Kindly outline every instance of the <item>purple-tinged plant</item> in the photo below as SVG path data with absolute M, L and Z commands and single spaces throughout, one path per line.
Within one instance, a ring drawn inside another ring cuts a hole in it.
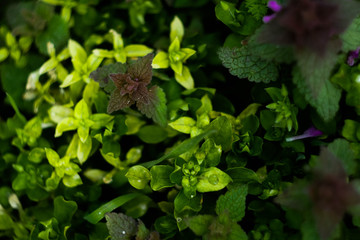
M 310 127 L 310 128 L 306 130 L 303 134 L 291 137 L 286 138 L 287 143 L 288 142 L 291 142 L 297 140 L 308 138 L 315 137 L 323 135 L 323 132 L 319 130 L 314 127 Z
M 270 22 L 276 15 L 277 11 L 278 13 L 282 8 L 282 6 L 275 1 L 272 0 L 268 2 L 268 7 L 276 13 L 273 13 L 272 15 L 268 15 L 263 17 L 263 22 L 266 23 Z
M 152 66 L 151 66 L 154 54 L 149 54 L 144 57 L 140 58 L 124 67 L 122 63 L 117 63 L 104 66 L 91 73 L 90 77 L 99 82 L 101 87 L 104 87 L 107 92 L 110 88 L 112 92 L 108 103 L 107 111 L 109 114 L 129 107 L 136 103 L 138 110 L 161 125 L 166 125 L 166 100 L 165 95 L 161 88 L 155 85 L 151 87 L 147 86 L 151 83 L 152 77 Z M 111 84 L 108 78 L 110 78 L 115 86 L 111 88 Z
M 305 184 L 304 182 L 295 184 L 286 192 L 280 195 L 276 200 L 281 205 L 299 210 L 305 214 L 307 209 L 310 209 L 316 225 L 321 240 L 330 239 L 332 232 L 340 222 L 348 208 L 358 204 L 360 204 L 360 195 L 356 190 L 352 184 L 348 182 L 348 178 L 342 163 L 326 148 L 322 148 L 316 165 L 313 171 L 311 181 Z
M 359 46 L 356 50 L 352 51 L 350 51 L 347 59 L 347 63 L 349 66 L 353 66 L 355 63 L 355 59 L 359 58 L 360 47 Z
M 297 49 L 308 49 L 323 55 L 326 51 L 327 46 L 335 37 L 344 32 L 351 22 L 357 15 L 358 12 L 353 9 L 357 6 L 355 2 L 350 0 L 340 2 L 333 0 L 290 0 L 288 4 L 282 7 L 273 1 L 269 1 L 269 7 L 275 11 L 275 15 L 268 16 L 265 20 L 268 24 L 260 36 L 260 41 L 277 44 L 288 45 L 295 45 Z

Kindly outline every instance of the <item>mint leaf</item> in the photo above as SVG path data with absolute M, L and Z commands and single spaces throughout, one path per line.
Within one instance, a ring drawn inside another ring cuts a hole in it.
M 126 65 L 119 62 L 111 64 L 105 65 L 92 72 L 89 77 L 93 79 L 98 82 L 99 82 L 100 87 L 105 88 L 103 89 L 107 92 L 112 92 L 115 88 L 115 84 L 114 86 L 113 81 L 110 80 L 109 74 L 121 73 L 125 73 L 126 69 Z
M 267 13 L 268 7 L 267 9 L 267 4 L 268 0 L 245 0 L 245 5 L 248 9 L 249 12 L 258 20 L 262 19 L 262 17 Z
M 339 108 L 339 103 L 341 95 L 341 89 L 338 88 L 332 83 L 328 80 L 325 80 L 323 84 L 316 89 L 316 97 L 314 97 L 313 93 L 305 81 L 304 77 L 300 73 L 298 68 L 295 68 L 293 72 L 293 81 L 297 86 L 299 90 L 304 96 L 307 101 L 315 108 L 320 116 L 326 121 L 330 121 L 336 114 Z M 319 81 L 318 79 L 314 81 Z M 329 73 L 324 73 L 327 74 Z
M 245 215 L 245 205 L 246 197 L 248 192 L 248 188 L 247 185 L 235 185 L 229 189 L 225 195 L 221 195 L 218 199 L 216 205 L 216 213 L 219 215 L 226 213 L 227 213 L 232 220 L 237 222 L 241 220 Z
M 342 42 L 343 40 L 342 50 L 346 52 L 351 50 L 355 50 L 356 48 L 360 46 L 360 17 L 354 19 L 350 26 L 348 28 L 341 36 Z
M 137 224 L 135 220 L 133 218 L 121 213 L 107 213 L 105 216 L 106 220 L 107 220 L 106 224 L 110 235 L 112 240 L 128 240 L 132 239 L 132 237 L 136 235 L 137 231 Z
M 228 240 L 248 240 L 248 237 L 245 232 L 242 228 L 241 228 L 242 227 L 235 222 L 231 224 L 231 230 L 228 237 Z
M 186 219 L 185 220 L 186 223 L 189 227 L 197 236 L 201 236 L 206 234 L 209 230 L 209 227 L 213 221 L 214 221 L 215 217 L 211 215 L 199 215 Z
M 225 67 L 229 68 L 229 71 L 231 74 L 240 78 L 248 78 L 249 81 L 254 82 L 261 82 L 268 83 L 277 79 L 279 74 L 276 64 L 272 62 L 264 60 L 257 56 L 253 55 L 246 45 L 245 47 L 239 48 L 232 48 L 234 49 L 226 48 L 220 48 L 218 52 L 219 57 Z
M 164 92 L 161 88 L 157 86 L 152 86 L 148 91 L 148 97 L 149 101 L 147 102 L 142 101 L 138 101 L 136 105 L 141 112 L 148 117 L 153 119 L 154 121 L 155 122 L 162 126 L 166 126 L 167 124 L 167 114 L 166 97 Z

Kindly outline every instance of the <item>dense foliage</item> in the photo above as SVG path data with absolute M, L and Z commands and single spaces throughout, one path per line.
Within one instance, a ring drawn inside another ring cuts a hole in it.
M 0 121 L 0 239 L 63 239 L 86 240 L 109 239 L 118 240 L 137 239 L 292 240 L 359 239 L 360 233 L 360 84 L 360 2 L 356 0 L 225 0 L 24 0 L 1 2 L 0 37 L 1 116 Z

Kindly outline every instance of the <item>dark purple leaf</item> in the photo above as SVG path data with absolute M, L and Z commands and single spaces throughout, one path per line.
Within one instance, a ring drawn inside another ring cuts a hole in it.
M 119 89 L 115 89 L 111 95 L 108 106 L 107 111 L 110 115 L 113 112 L 129 107 L 133 104 L 136 102 L 132 99 L 131 99 L 129 95 L 121 95 L 120 91 Z
M 110 74 L 119 73 L 125 73 L 126 69 L 126 65 L 121 63 L 113 63 L 115 64 L 111 64 L 105 65 L 92 72 L 90 75 L 90 78 L 94 79 L 95 81 L 99 82 L 100 86 L 100 87 L 105 88 L 105 89 L 107 92 L 111 92 L 114 88 L 112 81 L 110 81 L 110 77 L 109 76 Z M 109 86 L 112 86 L 112 90 L 111 87 L 109 90 Z
M 138 59 L 137 61 L 130 63 L 128 67 L 127 72 L 131 77 L 134 81 L 145 83 L 146 85 L 150 83 L 152 78 L 152 66 L 151 66 L 154 55 L 152 53 Z

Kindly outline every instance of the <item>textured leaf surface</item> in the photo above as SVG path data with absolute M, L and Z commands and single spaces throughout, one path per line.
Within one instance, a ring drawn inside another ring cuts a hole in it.
M 166 97 L 164 92 L 161 88 L 157 86 L 153 86 L 153 87 L 149 89 L 149 101 L 146 105 L 144 102 L 138 101 L 137 104 L 138 109 L 145 115 L 150 118 L 151 118 L 157 123 L 162 126 L 166 126 L 167 122 L 167 114 Z
M 248 11 L 258 20 L 259 20 L 266 14 L 268 9 L 267 6 L 267 0 L 245 0 L 245 6 L 249 9 Z
M 105 216 L 107 222 L 106 224 L 110 234 L 112 240 L 130 240 L 132 236 L 136 235 L 137 229 L 137 222 L 133 218 L 121 213 L 107 213 Z
M 225 195 L 221 195 L 218 199 L 216 205 L 216 213 L 219 215 L 225 213 L 229 214 L 230 218 L 235 221 L 240 221 L 245 215 L 245 204 L 246 196 L 248 192 L 248 188 L 247 185 L 236 185 L 230 189 Z
M 126 65 L 118 62 L 111 64 L 105 65 L 101 67 L 94 71 L 90 74 L 90 78 L 94 79 L 95 81 L 99 82 L 100 86 L 100 87 L 104 88 L 105 91 L 110 92 L 115 88 L 115 87 L 109 76 L 110 74 L 121 73 L 125 73 L 126 69 Z
M 331 120 L 336 114 L 339 108 L 339 103 L 341 95 L 341 89 L 337 88 L 334 84 L 327 80 L 320 86 L 316 90 L 318 96 L 314 97 L 312 91 L 306 83 L 299 70 L 295 68 L 293 72 L 293 81 L 297 86 L 300 92 L 304 95 L 306 100 L 315 108 L 320 116 L 326 121 Z
M 354 50 L 358 47 L 360 46 L 360 17 L 354 19 L 352 23 L 348 28 L 342 35 L 341 37 L 343 41 L 343 45 L 342 47 L 343 51 L 348 52 L 346 51 Z
M 249 81 L 254 82 L 261 82 L 268 83 L 274 81 L 278 78 L 278 71 L 277 67 L 275 63 L 264 60 L 257 56 L 251 54 L 251 53 L 247 47 L 243 47 L 241 48 L 232 48 L 234 49 L 226 48 L 222 48 L 218 51 L 219 57 L 225 67 L 229 68 L 229 71 L 231 74 L 240 78 L 248 78 Z

